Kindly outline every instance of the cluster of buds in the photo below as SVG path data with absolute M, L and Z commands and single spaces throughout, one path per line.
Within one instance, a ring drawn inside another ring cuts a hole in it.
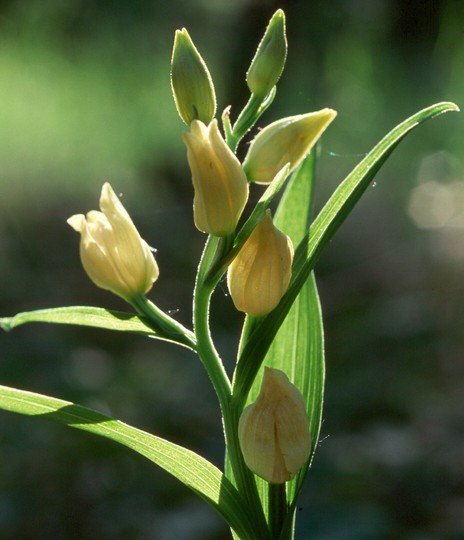
M 234 136 L 239 140 L 243 135 L 234 134 L 230 125 L 225 126 L 226 137 L 221 133 L 216 117 L 216 99 L 214 86 L 207 66 L 185 29 L 176 31 L 172 56 L 171 83 L 176 109 L 189 130 L 183 134 L 194 191 L 193 208 L 194 222 L 199 231 L 231 240 L 247 202 L 250 182 L 268 185 L 286 165 L 290 173 L 300 165 L 337 114 L 329 108 L 314 112 L 281 119 L 262 129 L 251 143 L 242 165 L 234 152 L 236 144 L 231 142 Z M 281 371 L 266 368 L 259 398 L 242 413 L 239 425 L 239 439 L 245 461 L 251 470 L 271 483 L 282 483 L 290 480 L 309 458 L 310 438 L 304 401 L 298 390 Z M 103 186 L 100 202 L 100 210 L 72 216 L 67 222 L 81 234 L 80 255 L 85 270 L 95 284 L 116 294 L 129 302 L 148 292 L 158 277 L 159 271 L 151 249 L 140 236 L 130 217 L 108 183 Z M 279 305 L 290 284 L 294 250 L 290 238 L 275 227 L 269 209 L 241 246 L 229 266 L 227 280 L 233 303 L 238 310 L 254 317 L 264 317 Z M 271 19 L 246 75 L 246 81 L 252 96 L 250 103 L 266 104 L 273 96 L 284 66 L 287 52 L 284 13 L 279 9 Z M 259 105 L 254 113 L 257 119 L 260 113 Z
M 216 120 L 209 116 L 216 106 L 209 71 L 185 30 L 181 34 L 177 32 L 173 50 L 171 82 L 176 106 L 180 116 L 189 127 L 189 131 L 183 135 L 194 188 L 193 212 L 195 225 L 200 230 L 216 236 L 233 236 L 248 197 L 248 182 L 269 184 L 286 165 L 293 172 L 308 154 L 336 115 L 335 111 L 327 108 L 316 112 L 284 118 L 265 127 L 252 141 L 242 165 L 221 134 Z M 283 483 L 291 479 L 310 457 L 310 436 L 304 400 L 298 390 L 280 370 L 265 368 L 261 391 L 257 400 L 244 411 L 239 422 L 239 440 L 245 462 L 252 471 L 271 483 Z M 275 227 L 269 209 L 255 227 L 229 265 L 227 280 L 232 300 L 238 310 L 255 317 L 265 316 L 277 307 L 289 287 L 294 251 L 290 238 Z M 266 100 L 272 93 L 284 67 L 287 50 L 284 13 L 279 9 L 273 16 L 259 45 L 246 76 L 246 82 L 255 99 Z
M 242 165 L 220 132 L 217 120 L 213 118 L 216 105 L 214 87 L 208 68 L 186 30 L 176 31 L 172 56 L 171 82 L 174 99 L 179 114 L 190 130 L 183 134 L 194 190 L 193 214 L 196 227 L 201 231 L 217 236 L 232 236 L 246 204 L 248 196 L 248 182 L 269 184 L 281 169 L 289 163 L 289 173 L 298 167 L 336 115 L 335 111 L 327 108 L 317 112 L 284 118 L 266 127 L 254 138 Z M 237 309 L 253 316 L 263 316 L 275 309 L 290 284 L 293 249 L 290 239 L 273 225 L 271 216 L 268 212 L 242 247 L 228 271 L 228 284 L 232 299 Z M 271 19 L 248 70 L 246 80 L 252 94 L 263 100 L 272 92 L 284 68 L 287 51 L 284 13 L 279 9 Z

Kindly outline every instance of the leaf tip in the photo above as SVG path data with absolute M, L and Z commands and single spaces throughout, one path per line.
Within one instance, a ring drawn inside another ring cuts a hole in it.
M 460 112 L 460 108 L 456 103 L 452 102 L 444 102 L 437 104 L 438 108 L 441 104 L 440 112 Z
M 456 103 L 452 102 L 444 102 L 443 105 L 448 107 L 447 108 L 446 111 L 449 112 L 460 112 L 460 108 Z
M 12 329 L 11 318 L 0 318 L 0 328 L 7 332 L 11 330 Z

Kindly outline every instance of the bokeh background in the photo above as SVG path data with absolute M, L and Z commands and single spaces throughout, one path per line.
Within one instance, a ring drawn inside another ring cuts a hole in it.
M 464 104 L 464 3 L 459 0 L 292 0 L 169 0 L 1 0 L 0 7 L 0 307 L 2 316 L 49 306 L 85 304 L 124 309 L 120 300 L 94 287 L 79 266 L 77 234 L 64 223 L 68 215 L 95 208 L 103 181 L 111 181 L 143 235 L 156 249 L 162 276 L 149 296 L 188 325 L 195 268 L 205 237 L 192 226 L 192 189 L 180 134 L 184 129 L 170 97 L 169 66 L 174 30 L 185 26 L 205 58 L 215 81 L 220 109 L 231 103 L 233 116 L 248 99 L 244 75 L 267 21 L 278 6 L 286 10 L 289 45 L 288 63 L 274 103 L 260 125 L 282 116 L 333 106 L 340 114 L 323 138 L 318 169 L 318 208 L 357 162 L 389 129 L 422 107 L 447 99 Z M 464 122 L 458 114 L 445 115 L 418 128 L 400 145 L 318 263 L 317 275 L 325 316 L 327 347 L 327 391 L 320 448 L 302 494 L 298 516 L 299 540 L 456 540 L 464 538 Z M 230 536 L 218 517 L 176 481 L 144 459 L 108 441 L 61 426 L 0 411 L 0 539 L 113 540 L 223 540 Z M 92 329 L 30 325 L 0 336 L 0 383 L 71 399 L 193 448 L 220 465 L 223 451 L 219 413 L 208 380 L 194 356 L 169 345 Z M 214 331 L 230 370 L 240 323 L 223 286 L 214 296 Z

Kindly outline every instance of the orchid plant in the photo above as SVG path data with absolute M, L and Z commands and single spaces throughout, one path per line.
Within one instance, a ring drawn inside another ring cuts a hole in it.
M 225 457 L 223 471 L 193 451 L 77 404 L 11 387 L 0 386 L 0 408 L 25 415 L 40 416 L 117 441 L 153 462 L 189 487 L 220 514 L 237 540 L 289 540 L 294 538 L 296 502 L 317 448 L 322 416 L 324 388 L 324 355 L 323 320 L 313 271 L 321 253 L 372 181 L 378 170 L 403 138 L 419 124 L 442 113 L 459 110 L 455 104 L 444 101 L 421 110 L 390 131 L 343 180 L 315 218 L 311 215 L 318 142 L 337 114 L 329 108 L 277 120 L 256 133 L 241 163 L 236 150 L 273 100 L 288 55 L 284 13 L 279 9 L 272 17 L 245 76 L 251 97 L 233 123 L 229 105 L 217 119 L 215 89 L 209 70 L 185 28 L 176 32 L 171 65 L 171 83 L 177 110 L 188 129 L 183 133 L 194 188 L 193 219 L 197 228 L 208 236 L 199 262 L 193 297 L 193 319 L 191 328 L 187 328 L 145 296 L 162 276 L 150 245 L 141 238 L 128 213 L 108 182 L 101 189 L 100 210 L 72 216 L 67 222 L 80 234 L 80 255 L 84 269 L 94 284 L 115 294 L 128 304 L 131 311 L 111 311 L 102 307 L 74 306 L 27 312 L 0 319 L 4 331 L 31 322 L 83 325 L 163 340 L 189 349 L 197 356 L 208 375 L 216 393 L 224 425 Z M 226 272 L 232 302 L 244 319 L 233 375 L 227 374 L 210 330 L 210 299 Z M 263 191 L 257 204 L 248 212 L 246 208 L 250 189 Z M 271 202 L 276 209 L 272 216 Z

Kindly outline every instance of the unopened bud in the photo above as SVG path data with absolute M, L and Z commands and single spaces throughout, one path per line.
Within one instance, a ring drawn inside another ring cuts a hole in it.
M 158 278 L 159 270 L 150 247 L 140 236 L 129 215 L 112 189 L 109 183 L 104 183 L 100 199 L 100 211 L 89 211 L 86 216 L 80 214 L 74 215 L 67 220 L 68 224 L 74 229 L 81 234 L 80 247 L 80 256 L 83 267 L 90 278 L 97 286 L 110 291 L 129 301 L 137 295 L 147 293 Z
M 238 310 L 257 317 L 266 315 L 275 308 L 288 288 L 291 276 L 291 269 L 294 251 L 290 238 L 275 227 L 269 209 L 264 218 L 254 229 L 234 259 L 229 266 L 227 280 L 230 293 L 235 306 Z
M 283 166 L 290 162 L 290 172 L 294 171 L 311 150 L 322 134 L 335 117 L 337 113 L 333 109 L 326 108 L 316 112 L 284 118 L 272 123 L 259 132 L 251 144 L 243 164 L 244 169 L 249 180 L 258 183 L 266 184 L 270 183 Z
M 292 479 L 309 458 L 311 445 L 308 419 L 304 402 L 301 394 L 282 371 L 271 368 L 265 368 L 260 392 L 256 401 L 245 409 L 240 418 L 238 428 L 239 442 L 246 465 L 256 474 L 271 483 L 283 483 Z
M 251 92 L 256 95 L 267 96 L 279 79 L 284 68 L 287 52 L 287 43 L 285 31 L 285 14 L 280 8 L 272 17 L 249 68 L 246 78 L 247 84 Z
M 206 64 L 193 43 L 186 29 L 176 30 L 171 63 L 171 84 L 177 111 L 184 122 L 189 126 L 193 120 L 197 119 L 207 124 L 211 121 L 215 114 L 216 108 L 216 100 L 214 86 Z
M 204 232 L 218 236 L 225 236 L 232 233 L 235 228 L 248 198 L 248 183 L 240 162 L 227 145 L 218 128 L 217 120 L 215 118 L 208 126 L 197 120 L 193 121 L 190 127 L 190 132 L 183 133 L 183 139 L 187 147 L 187 156 L 192 175 L 192 179 L 195 191 L 194 202 L 194 221 L 197 228 Z

